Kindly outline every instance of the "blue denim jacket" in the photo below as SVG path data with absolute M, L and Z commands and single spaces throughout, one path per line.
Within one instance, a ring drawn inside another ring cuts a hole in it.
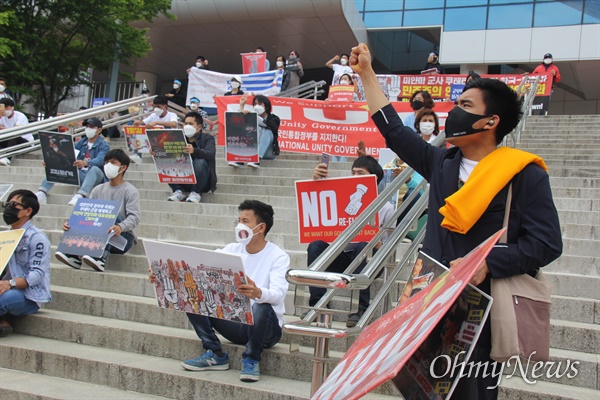
M 8 262 L 8 267 L 12 278 L 23 278 L 27 281 L 28 285 L 23 291 L 26 298 L 37 303 L 46 303 L 51 300 L 50 285 L 50 242 L 46 235 L 29 221 L 20 228 L 25 230 L 24 234 Z
M 89 149 L 90 153 L 90 159 L 88 162 L 89 167 L 95 166 L 102 169 L 104 165 L 104 158 L 106 154 L 110 149 L 110 145 L 105 141 L 101 135 L 94 141 L 94 142 Z M 80 151 L 77 157 L 78 160 L 84 160 L 86 155 L 88 151 L 88 140 L 85 136 L 74 144 L 75 149 Z

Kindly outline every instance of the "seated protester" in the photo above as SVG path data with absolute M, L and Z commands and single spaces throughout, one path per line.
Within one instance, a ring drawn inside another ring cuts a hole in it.
M 0 281 L 0 338 L 12 333 L 12 328 L 6 317 L 34 314 L 39 310 L 39 304 L 51 302 L 50 281 L 50 241 L 42 231 L 32 224 L 31 219 L 39 212 L 40 205 L 34 193 L 28 190 L 15 190 L 9 194 L 8 201 L 3 203 L 3 218 L 6 224 L 10 225 L 10 230 L 23 229 L 25 232 L 11 257 Z
M 437 114 L 432 110 L 428 108 L 421 108 L 417 113 L 414 125 L 417 133 L 428 143 L 432 143 L 439 133 L 439 122 Z
M 165 95 L 169 100 L 182 107 L 183 107 L 187 106 L 185 105 L 186 97 L 182 88 L 181 89 L 182 82 L 176 79 L 175 78 L 173 85 L 173 89 L 168 93 Z
M 244 259 L 244 266 L 248 279 L 248 284 L 238 286 L 238 291 L 251 299 L 254 325 L 248 325 L 226 320 L 188 313 L 188 319 L 199 337 L 206 352 L 197 358 L 182 362 L 183 369 L 194 371 L 223 370 L 229 369 L 229 355 L 222 350 L 221 343 L 214 330 L 235 344 L 245 345 L 246 349 L 242 354 L 242 368 L 239 380 L 247 382 L 259 381 L 260 375 L 259 363 L 263 349 L 273 347 L 281 339 L 285 308 L 284 302 L 289 285 L 285 277 L 289 268 L 290 258 L 284 251 L 274 244 L 266 240 L 266 236 L 273 225 L 273 208 L 269 205 L 256 200 L 246 200 L 238 206 L 239 214 L 238 224 L 235 230 L 237 243 L 228 244 L 222 251 L 230 254 L 241 255 Z M 149 270 L 150 281 L 154 282 L 156 278 Z
M 142 120 L 138 120 L 134 121 L 134 126 L 145 125 L 147 129 L 155 129 L 156 126 L 161 126 L 165 128 L 175 129 L 178 125 L 177 115 L 175 113 L 168 111 L 168 100 L 166 96 L 159 95 L 154 99 L 153 104 L 154 108 L 153 113 Z
M 140 221 L 141 212 L 139 191 L 132 184 L 124 180 L 124 175 L 130 164 L 130 160 L 127 154 L 121 149 L 115 149 L 108 152 L 105 157 L 104 170 L 110 181 L 94 188 L 90 196 L 93 199 L 117 201 L 121 204 L 116 222 L 108 231 L 113 231 L 115 236 L 122 236 L 127 242 L 123 251 L 107 243 L 102 257 L 98 259 L 85 255 L 80 258 L 74 255 L 66 254 L 57 251 L 55 255 L 58 260 L 76 269 L 81 269 L 82 261 L 97 271 L 103 272 L 110 253 L 121 254 L 128 252 L 137 241 L 137 236 L 135 230 Z M 71 229 L 66 221 L 62 227 L 66 231 Z
M 344 250 L 330 265 L 326 271 L 342 273 L 348 267 L 367 245 L 366 242 L 350 243 Z M 361 156 L 354 161 L 351 172 L 353 176 L 362 175 L 376 175 L 378 184 L 384 178 L 383 170 L 376 159 L 370 156 Z M 354 327 L 358 322 L 369 305 L 370 301 L 370 288 L 360 290 L 359 301 L 359 309 L 358 313 L 350 314 L 347 323 L 347 327 Z M 326 242 L 319 240 L 309 244 L 307 251 L 308 258 L 307 265 L 309 266 L 330 246 Z M 395 211 L 393 206 L 390 202 L 386 202 L 379 212 L 379 218 L 380 226 L 383 226 L 393 215 Z M 309 301 L 309 306 L 314 306 L 323 296 L 326 292 L 325 288 L 309 287 L 310 294 Z M 328 177 L 328 168 L 326 164 L 320 163 L 315 169 L 313 173 L 313 180 L 322 179 Z M 360 273 L 366 264 L 366 259 L 356 268 L 355 273 Z M 381 247 L 388 235 L 384 235 L 383 241 L 376 244 L 375 250 Z
M 0 104 L 4 106 L 4 115 L 0 115 L 0 134 L 2 130 L 29 124 L 27 117 L 22 113 L 14 109 L 15 103 L 11 97 L 0 98 Z M 0 149 L 10 148 L 16 145 L 34 141 L 34 136 L 30 133 L 4 141 L 0 141 Z M 10 165 L 10 158 L 4 157 L 0 159 L 0 165 L 5 166 Z
M 243 95 L 244 93 L 240 88 L 243 82 L 240 76 L 234 75 L 230 80 L 230 82 L 231 90 L 225 93 L 224 96 L 239 95 Z
M 110 146 L 100 134 L 102 130 L 102 122 L 95 116 L 84 121 L 85 129 L 85 137 L 76 142 L 74 146 L 77 153 L 76 160 L 73 165 L 79 168 L 79 175 L 80 189 L 67 204 L 74 207 L 78 199 L 88 196 L 92 189 L 105 181 L 105 175 L 102 168 L 105 156 L 110 149 Z M 44 179 L 36 195 L 40 204 L 46 204 L 48 195 L 55 184 Z
M 197 112 L 202 116 L 203 120 L 202 128 L 204 133 L 207 133 L 213 129 L 215 125 L 218 125 L 218 121 L 214 121 L 210 120 L 208 115 L 206 111 L 200 106 L 200 100 L 195 97 L 190 98 L 190 103 L 187 108 L 192 112 Z
M 184 152 L 191 155 L 194 171 L 196 178 L 196 184 L 191 185 L 175 184 L 169 184 L 174 193 L 167 199 L 170 201 L 184 201 L 187 197 L 187 202 L 199 203 L 201 199 L 201 194 L 207 192 L 216 190 L 216 184 L 217 180 L 215 159 L 216 155 L 216 146 L 214 137 L 207 133 L 202 132 L 203 120 L 202 116 L 196 112 L 191 112 L 185 115 L 184 128 L 184 133 L 187 139 L 188 143 L 184 149 Z M 185 194 L 189 192 L 189 196 Z
M 279 155 L 280 151 L 278 143 L 278 130 L 280 125 L 280 121 L 279 117 L 271 113 L 272 108 L 270 100 L 265 95 L 256 95 L 253 100 L 254 112 L 258 113 L 258 151 L 260 159 L 274 160 Z M 244 109 L 247 99 L 247 95 L 243 95 L 240 101 L 240 111 L 246 114 L 250 111 Z M 246 164 L 252 168 L 259 168 L 261 163 L 253 163 L 251 162 Z M 235 167 L 243 165 L 243 163 L 230 162 L 229 165 Z

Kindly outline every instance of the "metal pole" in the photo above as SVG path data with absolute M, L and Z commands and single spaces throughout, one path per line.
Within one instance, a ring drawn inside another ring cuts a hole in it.
M 329 338 L 323 337 L 315 337 L 315 344 L 313 364 L 313 370 L 311 386 L 311 397 L 318 390 L 325 380 L 327 375 L 327 364 L 325 359 L 329 357 Z M 316 325 L 331 328 L 331 319 L 332 315 L 329 313 L 320 314 L 320 322 Z

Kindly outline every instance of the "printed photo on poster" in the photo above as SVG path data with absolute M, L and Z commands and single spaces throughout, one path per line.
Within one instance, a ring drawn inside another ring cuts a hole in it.
M 106 245 L 112 235 L 108 230 L 115 224 L 120 208 L 120 202 L 114 201 L 82 198 L 77 201 L 70 218 L 68 222 L 70 229 L 64 232 L 57 250 L 63 253 L 81 256 L 86 255 L 93 257 L 101 257 L 104 251 Z
M 13 184 L 0 184 L 0 201 L 3 201 L 4 196 L 6 196 L 10 191 L 13 186 Z M 10 199 L 6 199 L 4 200 L 8 200 Z
M 12 256 L 20 241 L 25 231 L 24 229 L 19 229 L 15 230 L 1 231 L 0 234 L 0 279 L 3 275 L 6 267 L 9 260 Z
M 152 272 L 156 277 L 155 288 L 156 296 L 159 307 L 177 310 L 237 322 L 244 324 L 253 325 L 252 304 L 250 299 L 238 292 L 237 286 L 247 283 L 246 275 L 243 267 L 243 259 L 238 255 L 149 240 L 144 240 L 144 247 Z
M 148 138 L 145 131 L 146 130 L 145 126 L 124 126 L 123 128 L 127 142 L 127 146 L 130 154 L 150 153 L 150 148 Z
M 48 182 L 61 183 L 71 185 L 79 186 L 79 169 L 73 165 L 76 159 L 73 138 L 69 133 L 61 133 L 40 131 L 39 133 L 42 152 L 45 165 L 46 179 Z
M 373 175 L 299 181 L 295 181 L 296 197 L 298 209 L 299 233 L 300 243 L 309 243 L 319 239 L 329 243 L 333 242 L 358 216 L 377 196 L 377 178 Z M 368 241 L 379 232 L 379 218 L 377 214 L 374 227 L 367 224 L 353 240 L 353 242 L 361 242 Z
M 226 143 L 226 162 L 259 162 L 258 145 L 258 120 L 256 112 L 250 112 L 246 114 L 239 112 L 225 112 L 225 119 Z
M 183 131 L 179 129 L 158 129 L 152 130 L 148 129 L 146 132 L 155 163 L 160 183 L 181 184 L 196 184 L 196 179 L 192 163 L 191 156 L 183 151 L 187 144 Z

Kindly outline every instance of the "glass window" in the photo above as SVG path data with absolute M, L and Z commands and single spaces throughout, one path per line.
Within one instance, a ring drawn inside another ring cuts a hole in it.
M 444 6 L 444 0 L 405 0 L 404 8 L 405 10 L 412 9 L 422 9 L 443 8 Z
M 519 5 L 495 6 L 489 6 L 488 29 L 498 29 L 521 28 L 529 28 L 532 26 L 533 4 L 523 4 Z
M 443 21 L 443 8 L 438 10 L 431 10 L 409 11 L 404 11 L 404 19 L 403 26 L 421 26 L 442 25 Z
M 597 0 L 586 0 L 584 15 L 584 24 L 596 24 L 600 23 L 600 2 Z
M 487 0 L 446 0 L 446 7 L 457 7 L 470 6 L 487 5 Z
M 486 26 L 487 14 L 487 7 L 471 7 L 469 8 L 446 9 L 446 13 L 444 27 L 444 31 L 455 31 L 478 30 L 484 30 Z
M 398 1 L 386 0 L 366 0 L 365 5 L 365 11 L 374 11 L 397 10 L 401 10 L 403 6 L 402 0 Z
M 355 3 L 358 11 L 361 12 L 363 11 L 364 7 L 365 0 L 355 0 Z
M 402 11 L 396 12 L 370 12 L 365 13 L 364 23 L 368 27 L 402 27 Z
M 492 5 L 497 4 L 501 4 L 520 3 L 533 3 L 533 0 L 490 0 L 490 4 Z
M 554 26 L 575 25 L 580 24 L 582 20 L 582 12 L 583 2 L 580 0 L 564 0 L 560 2 L 549 2 L 537 3 L 535 7 L 534 23 L 534 27 Z

